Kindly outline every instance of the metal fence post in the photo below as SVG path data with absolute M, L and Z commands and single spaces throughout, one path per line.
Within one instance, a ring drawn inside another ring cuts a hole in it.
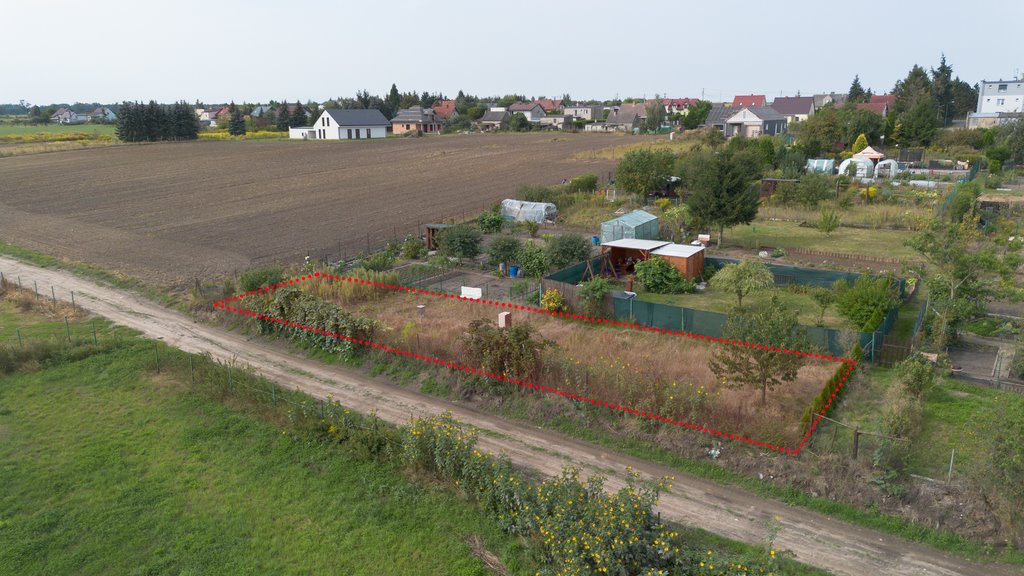
M 195 384 L 195 379 L 193 359 L 193 355 L 189 353 L 188 359 L 189 357 L 189 363 L 191 382 L 194 387 Z
M 229 390 L 233 391 L 233 386 L 231 374 L 231 367 L 229 364 L 227 367 L 227 374 L 228 384 Z
M 37 281 L 34 280 L 34 290 L 37 301 L 39 297 L 38 286 Z
M 21 278 L 20 276 L 17 277 L 18 281 L 18 287 L 20 291 L 22 289 L 22 285 Z
M 19 344 L 20 345 L 18 346 L 23 348 L 23 340 L 20 332 L 20 328 L 17 328 L 16 331 L 18 339 Z
M 951 449 L 951 454 L 946 483 L 949 484 L 951 480 L 952 471 L 954 462 L 955 448 Z
M 155 353 L 156 365 L 156 369 L 157 373 L 160 373 L 160 369 L 159 346 L 159 342 L 155 342 L 154 349 Z
M 70 292 L 71 296 L 71 300 L 72 306 L 74 308 L 76 308 L 74 293 L 73 291 Z
M 69 343 L 72 341 L 71 336 L 69 324 L 67 315 L 66 317 L 65 315 L 64 322 L 65 320 L 66 332 Z
M 96 327 L 95 322 L 94 320 L 92 323 L 93 338 L 94 340 L 94 345 L 98 344 Z
M 51 297 L 53 305 L 56 306 L 55 290 L 53 285 L 51 285 Z
M 857 459 L 858 455 L 859 443 L 859 434 L 860 436 L 859 426 L 856 426 L 853 435 L 853 445 L 852 449 L 853 453 L 853 459 Z

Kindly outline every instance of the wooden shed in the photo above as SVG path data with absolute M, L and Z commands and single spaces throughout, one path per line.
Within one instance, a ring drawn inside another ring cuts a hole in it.
M 669 244 L 668 242 L 653 240 L 625 238 L 601 243 L 602 261 L 602 274 L 610 274 L 616 278 L 632 273 L 635 263 L 648 259 L 655 250 Z
M 703 246 L 698 246 L 679 244 L 668 244 L 651 251 L 652 255 L 666 260 L 686 278 L 692 280 L 700 277 L 704 270 L 704 264 L 705 250 Z
M 425 224 L 426 231 L 425 240 L 426 249 L 432 251 L 438 249 L 437 240 L 437 233 L 451 226 L 447 224 Z

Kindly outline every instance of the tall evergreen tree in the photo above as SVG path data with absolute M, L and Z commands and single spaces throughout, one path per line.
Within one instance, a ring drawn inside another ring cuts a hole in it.
M 847 102 L 856 104 L 868 101 L 867 100 L 866 93 L 859 80 L 859 75 L 855 75 L 848 92 L 847 98 Z
M 301 101 L 297 100 L 296 102 L 295 109 L 292 111 L 289 123 L 290 127 L 299 127 L 308 125 L 309 120 Z
M 232 100 L 229 107 L 229 111 L 230 117 L 228 127 L 229 134 L 234 135 L 244 135 L 246 131 L 245 121 L 242 112 Z
M 953 102 L 953 90 L 952 67 L 947 64 L 944 54 L 941 57 L 939 68 L 931 70 L 932 84 L 932 95 L 935 100 L 937 105 L 939 118 L 941 118 L 943 127 L 948 125 L 950 119 L 950 113 Z
M 759 191 L 752 185 L 761 175 L 761 162 L 756 153 L 746 150 L 716 152 L 711 150 L 704 150 L 684 157 L 682 168 L 683 178 L 690 191 L 685 203 L 693 216 L 701 225 L 718 228 L 718 245 L 720 246 L 725 228 L 740 224 L 749 224 L 756 216 L 758 211 Z
M 147 141 L 153 142 L 166 139 L 168 131 L 166 114 L 162 106 L 152 99 L 146 106 L 143 114 L 144 122 L 144 129 Z
M 291 120 L 288 110 L 287 100 L 283 100 L 277 107 L 277 115 L 275 124 L 278 131 L 287 131 Z
M 393 83 L 389 92 L 385 100 L 386 110 L 381 111 L 389 118 L 393 118 L 397 113 L 400 106 L 401 96 L 397 88 L 396 84 Z

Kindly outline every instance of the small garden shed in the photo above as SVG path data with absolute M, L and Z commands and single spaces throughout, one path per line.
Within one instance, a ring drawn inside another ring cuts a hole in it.
M 705 250 L 702 245 L 697 246 L 681 244 L 668 244 L 651 251 L 652 255 L 666 260 L 686 278 L 692 280 L 701 276 L 704 269 L 704 260 Z
M 601 247 L 602 257 L 602 274 L 608 274 L 618 278 L 625 275 L 633 273 L 634 265 L 638 262 L 647 260 L 655 250 L 669 244 L 668 242 L 655 240 L 624 238 L 602 243 Z
M 601 223 L 601 244 L 623 239 L 656 240 L 659 234 L 659 223 L 657 217 L 643 210 L 635 210 L 617 218 Z

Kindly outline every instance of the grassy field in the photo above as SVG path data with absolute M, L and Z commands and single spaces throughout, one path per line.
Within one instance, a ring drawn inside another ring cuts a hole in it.
M 915 260 L 920 256 L 905 244 L 913 232 L 905 231 L 875 229 L 839 228 L 828 237 L 813 227 L 801 227 L 797 223 L 757 220 L 753 224 L 738 226 L 725 230 L 723 245 L 751 249 L 764 247 L 799 248 L 838 252 L 856 255 L 896 258 Z M 717 234 L 713 234 L 712 240 L 717 241 Z
M 637 298 L 644 301 L 679 306 L 727 314 L 736 306 L 737 302 L 735 294 L 720 290 L 709 289 L 702 292 L 691 294 L 670 295 L 647 293 L 640 293 Z M 819 318 L 820 308 L 809 294 L 801 294 L 782 289 L 771 291 L 763 291 L 749 295 L 744 298 L 744 307 L 750 309 L 769 305 L 773 295 L 777 295 L 781 304 L 791 310 L 797 311 L 799 323 L 806 326 L 815 326 Z M 840 316 L 833 305 L 826 310 L 823 321 L 824 327 L 844 329 L 853 328 L 844 317 Z
M 51 135 L 74 133 L 79 133 L 89 135 L 105 135 L 114 136 L 116 132 L 116 124 L 96 124 L 86 123 L 84 124 L 51 124 L 29 125 L 0 124 L 0 140 L 5 136 L 28 136 L 40 134 Z
M 438 574 L 488 574 L 467 541 L 477 536 L 516 573 L 533 573 L 536 567 L 518 542 L 504 534 L 478 509 L 439 486 L 414 484 L 392 466 L 358 458 L 340 448 L 293 440 L 278 427 L 211 399 L 186 392 L 182 383 L 150 372 L 152 345 L 134 337 L 116 349 L 36 372 L 0 378 L 0 499 L 0 574 L 231 574 L 254 573 Z M 63 324 L 2 309 L 3 324 L 34 325 L 36 330 L 63 330 Z

